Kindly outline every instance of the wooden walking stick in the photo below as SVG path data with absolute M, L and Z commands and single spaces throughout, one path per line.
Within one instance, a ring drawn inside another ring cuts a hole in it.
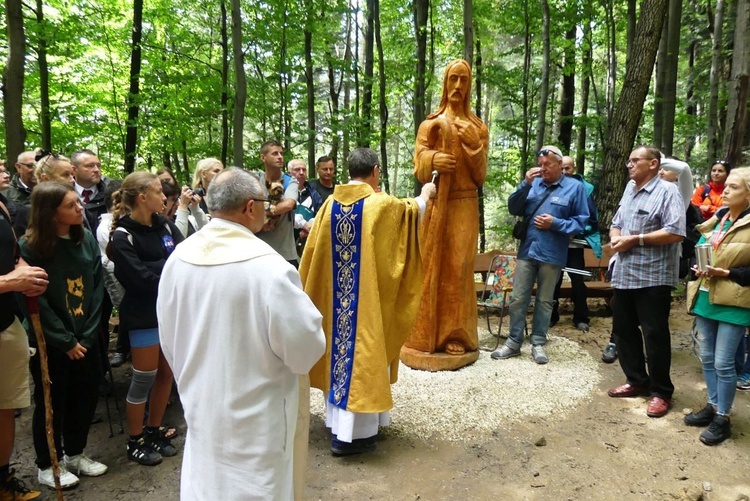
M 50 380 L 49 375 L 46 343 L 43 332 L 40 317 L 40 309 L 38 297 L 26 297 L 27 307 L 34 331 L 37 342 L 41 371 L 41 376 L 45 408 L 45 421 L 46 437 L 52 466 L 56 495 L 58 501 L 63 501 L 62 488 L 60 482 L 60 474 L 56 448 L 54 439 L 53 426 L 53 413 L 51 399 Z

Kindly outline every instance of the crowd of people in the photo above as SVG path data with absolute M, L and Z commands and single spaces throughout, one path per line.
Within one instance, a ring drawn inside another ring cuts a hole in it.
M 21 153 L 12 179 L 3 164 L 0 171 L 0 500 L 40 500 L 42 493 L 29 489 L 9 467 L 14 439 L 14 411 L 30 404 L 29 373 L 34 382 L 32 432 L 40 485 L 68 488 L 78 485 L 81 476 L 102 476 L 108 467 L 85 453 L 104 371 L 132 360 L 132 377 L 126 397 L 127 459 L 141 465 L 156 465 L 179 452 L 172 440 L 180 431 L 162 421 L 176 380 L 188 428 L 183 456 L 182 499 L 275 497 L 282 499 L 301 498 L 306 466 L 310 384 L 326 394 L 326 424 L 331 430 L 331 452 L 338 456 L 374 451 L 379 426 L 388 425 L 399 353 L 416 315 L 422 272 L 419 225 L 436 187 L 428 181 L 415 199 L 399 199 L 379 192 L 380 168 L 376 152 L 359 147 L 348 157 L 349 183 L 336 185 L 333 159 L 323 155 L 315 164 L 317 179 L 309 181 L 304 160 L 290 160 L 284 173 L 284 149 L 278 141 L 267 141 L 259 148 L 260 172 L 229 168 L 213 157 L 198 161 L 191 186 L 182 186 L 169 169 L 133 172 L 120 181 L 104 177 L 97 153 L 83 149 L 67 157 L 47 151 Z M 707 183 L 695 188 L 689 165 L 645 145 L 633 149 L 626 164 L 630 178 L 608 232 L 612 250 L 613 330 L 601 359 L 612 363 L 618 356 L 627 382 L 608 391 L 611 398 L 649 396 L 646 412 L 651 417 L 665 416 L 673 404 L 669 318 L 672 291 L 681 279 L 691 274 L 688 298 L 708 392 L 706 407 L 684 417 L 685 425 L 704 427 L 699 440 L 713 446 L 732 436 L 729 418 L 736 388 L 750 389 L 750 361 L 746 357 L 746 331 L 750 316 L 750 170 L 716 160 Z M 490 358 L 500 360 L 520 355 L 533 288 L 537 288 L 530 335 L 532 359 L 539 364 L 550 363 L 546 348 L 548 329 L 559 321 L 558 299 L 563 267 L 583 268 L 583 247 L 603 252 L 593 187 L 578 174 L 574 160 L 550 144 L 536 153 L 538 166 L 529 170 L 508 201 L 509 212 L 524 219 L 510 310 L 510 336 Z M 575 328 L 587 333 L 590 324 L 585 281 L 571 273 Z M 53 452 L 48 441 L 41 351 L 50 373 Z M 695 266 L 695 246 L 710 245 L 714 258 L 710 266 Z M 116 307 L 119 317 L 118 340 L 109 358 L 109 318 Z M 226 429 L 253 429 L 253 433 L 225 435 Z M 36 336 L 42 335 L 47 348 L 41 350 Z

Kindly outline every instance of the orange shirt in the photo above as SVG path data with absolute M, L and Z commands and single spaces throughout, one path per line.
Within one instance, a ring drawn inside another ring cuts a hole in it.
M 702 185 L 695 189 L 691 201 L 692 204 L 699 207 L 704 220 L 709 219 L 717 210 L 723 206 L 722 194 L 724 189 L 724 184 L 718 185 L 711 181 L 709 181 L 708 185 Z M 706 186 L 710 187 L 706 195 Z M 705 206 L 709 207 L 706 210 Z

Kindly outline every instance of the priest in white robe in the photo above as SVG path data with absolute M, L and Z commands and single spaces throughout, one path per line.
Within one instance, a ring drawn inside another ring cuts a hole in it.
M 253 234 L 263 226 L 265 213 L 262 189 L 255 178 L 241 169 L 227 169 L 213 179 L 207 195 L 208 206 L 213 218 L 208 225 L 177 247 L 165 266 L 160 281 L 157 309 L 161 344 L 165 357 L 172 368 L 180 393 L 188 428 L 181 475 L 181 500 L 290 500 L 294 498 L 292 466 L 299 393 L 298 378 L 308 372 L 324 353 L 325 345 L 321 314 L 303 291 L 297 271 L 275 251 Z

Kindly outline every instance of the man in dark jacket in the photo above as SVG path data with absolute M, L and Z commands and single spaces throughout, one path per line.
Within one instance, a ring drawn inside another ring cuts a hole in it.
M 36 184 L 36 180 L 34 176 L 35 162 L 35 153 L 32 151 L 26 151 L 21 153 L 18 157 L 15 167 L 17 174 L 13 178 L 10 185 L 5 194 L 8 200 L 15 202 L 20 205 L 30 205 L 30 197 L 31 191 Z
M 75 169 L 75 180 L 74 187 L 80 198 L 82 204 L 87 211 L 86 216 L 88 220 L 91 231 L 95 233 L 100 216 L 107 211 L 105 204 L 106 191 L 108 179 L 102 176 L 101 169 L 101 163 L 94 151 L 83 149 L 72 154 L 71 161 Z

